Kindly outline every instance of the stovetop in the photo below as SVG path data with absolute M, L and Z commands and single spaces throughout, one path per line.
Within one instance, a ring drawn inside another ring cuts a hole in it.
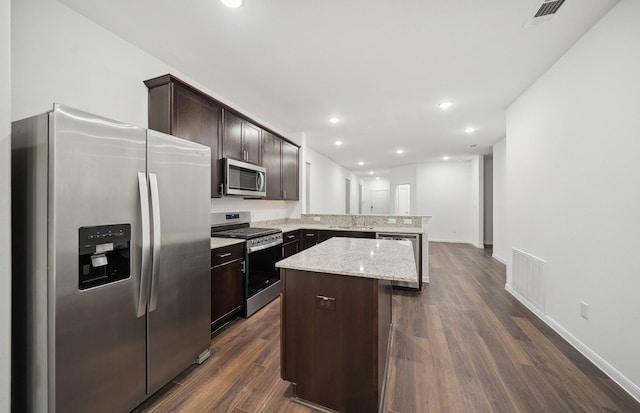
M 246 228 L 239 228 L 228 230 L 217 231 L 212 227 L 211 236 L 214 237 L 230 238 L 247 239 L 251 239 L 268 235 L 275 234 L 281 232 L 280 230 L 271 228 L 244 227 Z

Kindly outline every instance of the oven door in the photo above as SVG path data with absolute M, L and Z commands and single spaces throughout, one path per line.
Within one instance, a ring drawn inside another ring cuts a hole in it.
M 280 284 L 280 273 L 275 264 L 282 259 L 282 245 L 279 243 L 270 247 L 247 253 L 246 260 L 246 295 L 245 316 L 250 316 L 275 298 L 279 296 Z

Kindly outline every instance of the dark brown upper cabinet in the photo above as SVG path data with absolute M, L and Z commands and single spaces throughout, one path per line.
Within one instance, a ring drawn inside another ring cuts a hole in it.
M 283 198 L 281 178 L 282 180 L 282 169 L 281 140 L 274 135 L 266 131 L 263 131 L 262 140 L 262 166 L 266 168 L 266 180 L 267 184 L 266 199 L 281 199 Z
M 239 112 L 232 108 L 171 75 L 167 74 L 144 82 L 149 91 L 149 115 L 148 128 L 207 145 L 211 148 L 212 165 L 211 170 L 211 197 L 220 197 L 222 180 L 222 159 L 226 157 L 263 166 L 267 169 L 267 194 L 265 199 L 292 200 L 299 200 L 299 162 L 298 157 L 299 147 L 273 132 L 267 130 Z
M 267 131 L 263 131 L 262 140 L 262 165 L 267 169 L 267 192 L 266 199 L 291 200 L 298 200 L 298 147 L 287 142 Z
M 145 81 L 145 83 L 149 90 L 149 104 L 148 127 L 152 129 L 205 145 L 211 148 L 211 197 L 220 197 L 220 183 L 222 183 L 220 153 L 220 138 L 223 108 L 213 99 L 170 75 L 166 75 Z
M 222 144 L 223 150 L 223 157 L 234 159 L 261 165 L 261 137 L 262 131 L 259 127 L 229 111 L 225 111 L 224 118 L 225 125 Z
M 299 154 L 299 148 L 285 141 L 282 141 L 282 181 L 283 199 L 288 200 L 299 200 L 299 162 L 298 158 Z

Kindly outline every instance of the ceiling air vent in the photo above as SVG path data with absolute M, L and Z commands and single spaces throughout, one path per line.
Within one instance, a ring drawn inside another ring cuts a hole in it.
M 534 26 L 548 21 L 554 16 L 565 1 L 566 0 L 544 0 L 542 4 L 537 8 L 532 18 L 531 17 L 525 26 Z

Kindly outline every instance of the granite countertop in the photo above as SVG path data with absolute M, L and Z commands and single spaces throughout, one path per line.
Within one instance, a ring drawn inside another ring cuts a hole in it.
M 244 239 L 228 238 L 211 237 L 210 241 L 211 249 L 214 249 L 236 244 L 244 243 L 245 241 Z
M 381 240 L 354 238 L 332 238 L 319 244 L 278 262 L 276 266 L 281 268 L 343 275 L 406 282 L 416 282 L 418 278 L 411 241 Z
M 368 227 L 352 227 L 340 226 L 325 224 L 316 224 L 294 223 L 296 224 L 291 224 L 269 225 L 268 227 L 282 230 L 284 233 L 301 229 L 318 230 L 350 231 L 370 232 L 381 233 L 397 233 L 418 234 L 422 234 L 425 232 L 423 228 L 409 227 L 378 226 Z

